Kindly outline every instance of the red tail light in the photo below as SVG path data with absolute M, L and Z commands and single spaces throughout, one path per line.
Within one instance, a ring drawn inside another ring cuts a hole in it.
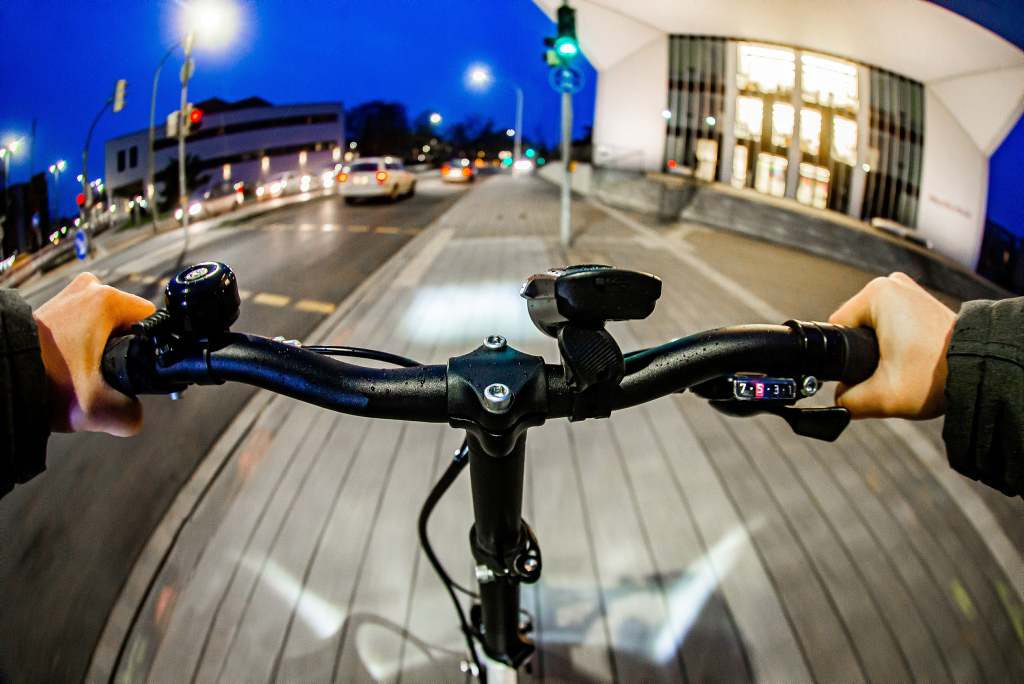
M 376 178 L 379 182 L 383 182 L 387 180 L 388 176 L 387 172 L 381 171 L 380 171 L 376 174 Z
M 442 175 L 446 175 L 449 174 L 450 170 L 451 170 L 449 166 L 443 166 L 441 170 Z
M 344 173 L 339 173 L 337 177 L 337 181 L 341 183 L 346 182 L 348 178 L 348 174 Z
M 464 167 L 462 170 L 462 174 L 467 177 L 471 176 L 472 172 L 472 170 L 468 167 Z

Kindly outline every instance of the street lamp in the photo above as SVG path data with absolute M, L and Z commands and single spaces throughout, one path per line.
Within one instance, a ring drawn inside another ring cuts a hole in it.
M 64 171 L 66 167 L 66 163 L 63 159 L 49 166 L 49 171 L 54 177 L 55 207 L 56 220 L 59 222 L 60 218 L 59 207 L 59 179 L 60 173 Z
M 514 161 L 518 161 L 521 157 L 521 137 L 523 106 L 523 91 L 519 86 L 509 81 L 496 79 L 485 67 L 476 67 L 471 70 L 470 77 L 471 82 L 483 87 L 492 82 L 498 82 L 514 89 L 517 97 L 516 119 L 514 131 L 514 148 L 513 155 Z
M 435 112 L 430 115 L 429 120 L 432 125 L 437 125 L 441 123 L 442 119 L 441 115 Z
M 9 212 L 9 171 L 10 159 L 20 146 L 22 139 L 12 141 L 0 148 L 0 158 L 2 158 L 4 163 L 4 214 L 2 222 L 0 222 L 0 261 L 4 258 L 3 242 L 5 234 L 4 229 Z

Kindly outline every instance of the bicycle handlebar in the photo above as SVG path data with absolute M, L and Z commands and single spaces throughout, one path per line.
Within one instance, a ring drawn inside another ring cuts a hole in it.
M 345 363 L 300 347 L 254 335 L 226 332 L 194 344 L 190 351 L 159 360 L 153 343 L 142 335 L 119 338 L 108 346 L 101 366 L 107 383 L 129 396 L 179 391 L 189 384 L 220 384 L 228 380 L 246 383 L 328 409 L 360 416 L 429 422 L 447 422 L 450 418 L 448 400 L 448 367 L 439 365 L 392 369 L 376 369 Z M 718 377 L 743 372 L 792 377 L 810 376 L 854 385 L 872 375 L 878 360 L 877 343 L 872 330 L 792 321 L 785 325 L 752 325 L 711 330 L 626 356 L 624 378 L 612 391 L 611 406 L 616 410 L 644 403 Z M 561 365 L 545 364 L 547 404 L 545 419 L 572 415 L 572 385 Z

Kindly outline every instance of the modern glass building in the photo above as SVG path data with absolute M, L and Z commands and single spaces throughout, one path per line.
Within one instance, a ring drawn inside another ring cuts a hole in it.
M 989 157 L 1024 110 L 1024 52 L 954 12 L 925 1 L 865 0 L 855 3 L 824 3 L 813 0 L 692 0 L 688 2 L 574 0 L 581 49 L 599 72 L 593 138 L 595 164 L 677 173 L 747 192 L 777 197 L 862 220 L 885 219 L 915 230 L 942 252 L 973 269 L 977 261 L 984 225 Z M 534 0 L 552 16 L 559 0 Z

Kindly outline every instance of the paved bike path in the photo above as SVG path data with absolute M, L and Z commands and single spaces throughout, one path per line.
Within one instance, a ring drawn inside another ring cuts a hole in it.
M 533 614 L 538 652 L 530 675 L 537 679 L 571 680 L 1019 680 L 1024 672 L 1024 628 L 1021 621 L 1020 503 L 993 496 L 935 463 L 940 423 L 856 422 L 835 445 L 797 438 L 776 418 L 733 419 L 722 416 L 689 393 L 584 423 L 553 421 L 529 434 L 524 510 L 545 551 L 542 582 L 524 589 L 524 607 Z M 417 546 L 415 527 L 419 507 L 461 438 L 447 426 L 406 424 L 341 416 L 261 392 L 228 430 L 176 502 L 133 573 L 95 654 L 89 679 L 168 680 L 450 680 L 462 678 L 463 642 L 447 595 Z M 653 272 L 664 280 L 664 295 L 649 320 L 612 326 L 623 348 L 651 345 L 715 326 L 823 316 L 870 277 L 818 259 L 739 239 L 718 247 L 710 230 L 643 225 L 634 217 L 582 202 L 574 204 L 575 245 L 567 252 L 557 243 L 558 190 L 531 178 L 497 177 L 479 185 L 372 277 L 311 338 L 317 341 L 381 348 L 434 364 L 475 347 L 486 334 L 500 333 L 522 351 L 557 359 L 556 345 L 533 330 L 517 290 L 525 276 L 564 263 L 606 263 Z M 474 582 L 467 538 L 471 517 L 468 478 L 462 477 L 436 509 L 430 529 L 436 550 L 457 582 Z M 754 294 L 734 263 L 753 254 L 759 267 L 820 276 L 820 290 L 794 294 L 792 279 L 780 278 L 776 289 Z

